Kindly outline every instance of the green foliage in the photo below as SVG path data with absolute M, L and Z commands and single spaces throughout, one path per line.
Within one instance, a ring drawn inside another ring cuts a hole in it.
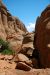
M 15 53 L 13 49 L 12 51 L 9 47 L 9 43 L 4 41 L 3 39 L 0 39 L 0 44 L 1 48 L 0 49 L 0 53 L 4 54 L 11 55 Z
M 7 49 L 9 46 L 8 45 L 9 43 L 4 41 L 3 39 L 0 39 L 0 45 L 2 45 L 3 49 Z
M 1 53 L 5 55 L 5 54 L 9 55 L 13 55 L 13 51 L 9 49 L 6 49 L 1 52 Z

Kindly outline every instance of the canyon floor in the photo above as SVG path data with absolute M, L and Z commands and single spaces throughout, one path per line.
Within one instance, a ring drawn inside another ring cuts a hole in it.
M 6 7 L 2 2 L 1 0 L 0 1 L 0 75 L 50 75 L 50 68 L 47 67 L 50 67 L 50 53 L 49 55 L 50 49 L 49 50 L 50 46 L 49 42 L 50 40 L 50 38 L 48 38 L 50 33 L 50 32 L 49 30 L 45 30 L 47 29 L 45 28 L 50 29 L 50 6 L 49 6 L 42 12 L 41 16 L 37 18 L 35 30 L 35 32 L 33 32 L 29 33 L 26 28 L 24 24 L 16 17 L 12 16 L 10 12 L 8 11 Z M 6 54 L 2 54 L 1 52 L 8 53 L 7 51 L 11 51 L 8 49 L 10 48 L 12 51 L 10 53 L 13 51 L 14 51 L 14 54 L 9 54 L 11 55 Z M 41 66 L 42 63 L 43 69 Z M 45 35 L 45 39 L 44 37 Z M 8 42 L 8 46 L 7 44 Z M 47 43 L 47 47 L 46 46 Z M 48 43 L 49 45 L 48 47 Z M 39 49 L 39 53 L 38 51 Z M 40 52 L 40 56 L 39 54 Z M 8 47 L 9 45 L 9 48 Z

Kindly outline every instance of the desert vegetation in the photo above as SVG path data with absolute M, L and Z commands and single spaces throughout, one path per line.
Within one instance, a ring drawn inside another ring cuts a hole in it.
M 9 47 L 9 43 L 8 42 L 3 40 L 3 39 L 0 38 L 0 53 L 9 55 L 13 55 L 14 53 L 14 51 Z

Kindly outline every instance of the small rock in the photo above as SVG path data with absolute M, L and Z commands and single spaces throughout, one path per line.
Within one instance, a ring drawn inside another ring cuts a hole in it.
M 19 52 L 18 57 L 19 61 L 29 61 L 29 60 L 24 54 L 20 53 Z
M 18 62 L 16 68 L 22 70 L 26 71 L 30 71 L 31 69 L 31 67 L 22 62 Z

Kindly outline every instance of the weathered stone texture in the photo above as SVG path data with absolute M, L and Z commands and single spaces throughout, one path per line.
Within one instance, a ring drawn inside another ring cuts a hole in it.
M 27 30 L 24 24 L 17 18 L 11 15 L 4 4 L 3 5 L 2 1 L 0 1 L 0 38 L 4 39 L 2 40 L 6 40 L 10 43 L 10 47 L 15 50 L 20 50 L 21 48 L 23 37 L 23 33 L 24 35 L 27 31 Z
M 35 30 L 35 41 L 34 45 L 35 43 L 35 47 L 38 51 L 39 49 L 40 56 L 40 60 L 43 67 L 50 67 L 50 6 L 48 6 L 42 13 L 40 17 L 37 18 Z

